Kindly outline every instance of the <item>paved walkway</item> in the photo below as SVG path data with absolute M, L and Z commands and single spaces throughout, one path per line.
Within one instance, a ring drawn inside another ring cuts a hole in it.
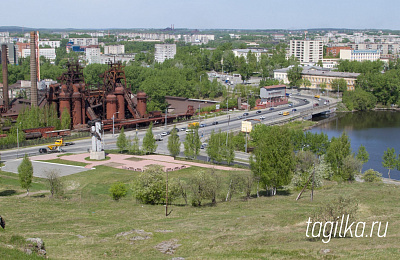
M 137 171 L 143 171 L 146 166 L 154 164 L 161 165 L 164 169 L 169 171 L 182 169 L 187 167 L 194 166 L 206 168 L 213 168 L 221 170 L 233 171 L 244 170 L 240 169 L 231 167 L 207 164 L 198 163 L 194 162 L 177 160 L 170 156 L 158 155 L 146 155 L 140 156 L 136 155 L 116 154 L 108 154 L 109 160 L 101 161 L 88 161 L 84 158 L 89 157 L 89 153 L 82 154 L 66 155 L 61 157 L 57 157 L 58 154 L 50 154 L 42 155 L 31 157 L 31 160 L 48 160 L 60 158 L 63 159 L 73 161 L 88 163 L 88 165 L 84 167 L 88 169 L 98 166 L 96 165 L 103 165 L 112 167 L 116 168 L 132 170 Z
M 47 171 L 55 171 L 61 176 L 65 176 L 85 171 L 90 170 L 90 169 L 80 166 L 75 166 L 62 164 L 52 163 L 46 162 L 36 161 L 31 158 L 33 169 L 33 176 L 42 178 L 46 178 Z M 3 171 L 12 172 L 18 174 L 18 168 L 21 162 L 22 162 L 22 158 L 11 161 L 7 161 L 2 168 Z M 48 160 L 57 158 L 58 157 L 48 159 L 42 157 L 35 160 Z M 39 157 L 38 155 L 34 157 Z

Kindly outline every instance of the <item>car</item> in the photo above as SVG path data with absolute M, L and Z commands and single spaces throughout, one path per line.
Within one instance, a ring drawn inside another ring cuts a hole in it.
M 304 102 L 307 102 L 307 99 L 303 99 Z
M 316 103 L 315 102 L 314 107 L 319 106 L 319 105 L 320 104 Z
M 263 111 L 259 110 L 255 112 L 257 113 L 258 114 L 259 114 Z
M 294 112 L 298 110 L 295 108 L 292 109 L 293 113 Z
M 214 125 L 218 125 L 218 121 L 215 121 L 211 124 Z
M 179 130 L 182 131 L 186 131 L 186 127 L 183 127 Z
M 174 128 L 176 132 L 179 132 L 180 130 L 178 128 Z
M 206 125 L 207 124 L 204 123 L 200 124 L 200 127 L 205 127 Z
M 280 110 L 279 115 L 282 115 L 284 113 L 281 111 Z
M 321 98 L 318 98 L 318 101 L 321 101 Z
M 47 153 L 47 149 L 45 148 L 40 148 L 39 151 L 39 153 Z
M 292 107 L 293 105 L 291 102 L 288 106 L 288 107 Z
M 167 136 L 169 134 L 167 132 L 163 132 L 162 131 L 161 136 Z
M 239 119 L 240 119 L 244 118 L 241 116 L 236 117 Z
M 260 120 L 263 120 L 267 117 L 264 116 L 260 116 Z
M 242 114 L 244 115 L 242 116 L 248 116 L 250 114 L 246 112 Z
M 268 110 L 274 110 L 274 108 L 272 107 Z
M 205 143 L 201 144 L 200 150 L 201 149 L 205 149 L 208 145 L 208 143 Z
M 170 135 L 170 131 L 165 132 L 168 134 L 166 135 Z

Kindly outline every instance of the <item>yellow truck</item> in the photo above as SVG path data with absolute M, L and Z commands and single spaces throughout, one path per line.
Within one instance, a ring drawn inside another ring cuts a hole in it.
M 316 95 L 313 97 L 317 98 L 320 98 L 320 95 Z
M 57 139 L 54 144 L 51 144 L 49 145 L 45 148 L 41 148 L 39 149 L 39 153 L 48 153 L 59 152 L 63 152 L 62 146 L 67 146 L 75 144 L 72 142 L 64 142 L 63 139 Z
M 283 111 L 283 116 L 286 116 L 290 114 L 290 112 L 286 111 L 284 113 Z
M 191 122 L 193 123 L 189 123 L 188 126 L 190 128 L 198 128 L 199 126 L 199 122 Z

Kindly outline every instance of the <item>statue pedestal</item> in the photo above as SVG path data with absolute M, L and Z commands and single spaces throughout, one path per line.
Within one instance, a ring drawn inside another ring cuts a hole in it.
M 98 152 L 92 151 L 90 151 L 90 159 L 93 160 L 104 160 L 105 158 L 105 152 L 103 151 Z

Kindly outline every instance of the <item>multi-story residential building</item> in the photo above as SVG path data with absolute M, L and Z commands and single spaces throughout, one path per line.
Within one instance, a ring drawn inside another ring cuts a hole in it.
M 94 45 L 98 45 L 98 38 L 70 38 L 68 41 L 73 43 L 73 45 L 85 46 Z
M 323 42 L 321 41 L 305 40 L 292 40 L 290 41 L 289 56 L 293 56 L 297 58 L 300 62 L 300 63 L 304 63 L 317 62 L 323 58 Z
M 113 55 L 124 54 L 125 52 L 125 46 L 123 45 L 111 45 L 109 46 L 104 46 L 104 54 L 108 55 L 109 54 L 115 54 Z
M 332 86 L 333 80 L 338 79 L 344 79 L 347 84 L 347 88 L 349 91 L 354 90 L 355 85 L 357 78 L 360 74 L 360 73 L 337 72 L 328 71 L 312 70 L 302 70 L 302 79 L 310 82 L 311 86 L 301 86 L 313 89 L 320 89 L 323 82 L 325 85 L 325 89 L 331 91 L 335 91 L 334 87 Z
M 42 56 L 51 61 L 53 61 L 56 59 L 56 55 L 55 48 L 40 48 L 39 51 L 39 56 Z M 29 56 L 30 56 L 31 52 L 30 48 L 25 48 L 27 49 L 22 49 L 22 57 L 25 58 Z
M 26 42 L 27 43 L 21 42 L 17 42 L 16 44 L 18 47 L 18 57 L 21 58 L 23 57 L 22 52 L 25 49 L 30 49 L 30 43 Z
M 165 61 L 167 59 L 172 59 L 175 57 L 176 53 L 176 44 L 156 44 L 155 47 L 155 61 L 161 63 Z
M 256 56 L 258 62 L 259 61 L 260 61 L 262 53 L 263 54 L 268 54 L 268 51 L 264 49 L 233 49 L 232 52 L 234 53 L 235 57 L 244 57 L 247 61 L 247 56 L 249 52 L 249 51 Z
M 86 56 L 87 64 L 101 63 L 100 52 L 100 48 L 86 48 L 85 52 Z
M 1 45 L 6 44 L 7 46 L 7 57 L 9 64 L 18 65 L 18 46 L 12 43 L 0 43 L 0 58 L 1 56 L 1 52 L 2 50 Z M 1 57 L 0 60 L 0 65 L 2 61 L 1 62 Z
M 356 61 L 360 61 L 360 62 L 368 60 L 371 61 L 375 61 L 380 59 L 380 52 L 377 50 L 341 50 L 340 53 L 340 59 L 347 60 Z
M 40 48 L 41 47 L 50 46 L 52 48 L 59 48 L 60 46 L 60 41 L 54 41 L 44 40 L 40 40 L 38 44 Z

